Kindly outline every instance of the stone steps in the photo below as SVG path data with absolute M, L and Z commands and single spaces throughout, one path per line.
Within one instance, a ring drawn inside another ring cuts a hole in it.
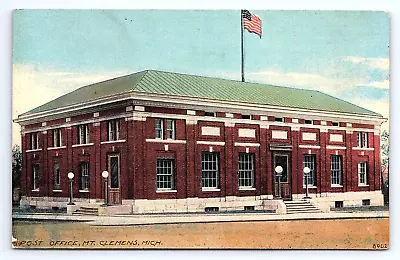
M 315 212 L 313 213 L 318 212 L 322 212 L 318 209 L 299 209 L 295 210 L 289 210 L 286 212 L 291 213 L 302 213 Z
M 80 208 L 73 212 L 72 214 L 75 215 L 93 215 L 97 216 L 98 214 L 98 208 L 84 207 L 80 207 Z
M 321 213 L 322 211 L 307 201 L 284 201 L 287 210 L 287 214 L 306 213 Z

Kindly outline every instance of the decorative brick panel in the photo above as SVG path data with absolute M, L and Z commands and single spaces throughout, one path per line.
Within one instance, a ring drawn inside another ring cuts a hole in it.
M 201 128 L 201 134 L 204 136 L 219 136 L 221 135 L 220 131 L 220 127 L 203 126 Z
M 254 129 L 250 129 L 245 128 L 241 129 L 238 129 L 238 135 L 239 137 L 250 138 L 255 138 L 256 136 L 256 130 Z
M 305 141 L 316 141 L 317 138 L 316 133 L 303 132 L 302 135 L 302 140 Z
M 283 139 L 287 140 L 288 138 L 288 136 L 287 131 L 285 131 L 273 130 L 272 133 L 272 139 Z
M 342 134 L 330 134 L 330 137 L 329 138 L 330 142 L 338 142 L 342 143 L 344 139 Z

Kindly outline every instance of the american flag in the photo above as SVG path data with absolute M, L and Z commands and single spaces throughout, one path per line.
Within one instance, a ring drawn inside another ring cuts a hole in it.
M 257 34 L 261 39 L 262 31 L 262 22 L 260 18 L 257 15 L 253 14 L 247 10 L 242 10 L 243 24 L 244 29 L 246 29 L 249 31 L 248 32 Z

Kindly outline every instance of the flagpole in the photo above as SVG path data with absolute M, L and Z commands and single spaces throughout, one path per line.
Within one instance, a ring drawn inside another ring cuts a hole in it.
M 243 10 L 240 11 L 241 19 L 241 50 L 241 72 L 242 82 L 245 82 L 244 71 L 244 46 L 243 48 L 244 42 L 243 25 Z

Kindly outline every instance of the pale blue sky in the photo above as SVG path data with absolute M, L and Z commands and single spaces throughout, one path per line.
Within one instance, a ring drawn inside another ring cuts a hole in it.
M 13 45 L 14 83 L 14 116 L 33 108 L 80 86 L 120 75 L 147 69 L 152 69 L 219 77 L 240 80 L 240 10 L 208 11 L 105 10 L 19 10 L 14 12 L 13 23 Z M 330 11 L 272 11 L 250 10 L 262 19 L 263 35 L 261 41 L 257 35 L 245 32 L 245 66 L 246 80 L 256 82 L 319 90 L 388 116 L 389 112 L 389 16 L 386 12 Z M 27 103 L 23 97 L 25 88 L 30 92 L 43 93 L 40 98 Z
M 31 63 L 71 70 L 108 70 L 114 68 L 128 68 L 134 70 L 153 68 L 157 69 L 183 71 L 199 74 L 207 74 L 217 71 L 240 72 L 240 11 L 112 11 L 68 10 L 64 11 L 20 10 L 14 13 L 14 63 Z M 282 71 L 319 72 L 325 69 L 326 61 L 334 62 L 337 58 L 348 56 L 375 58 L 388 58 L 389 22 L 387 14 L 383 12 L 341 12 L 327 11 L 323 12 L 303 11 L 263 11 L 251 10 L 263 20 L 263 36 L 261 40 L 255 35 L 246 33 L 245 37 L 246 57 L 246 66 L 248 71 L 255 71 L 267 69 L 278 69 Z M 316 65 L 311 67 L 310 60 Z

